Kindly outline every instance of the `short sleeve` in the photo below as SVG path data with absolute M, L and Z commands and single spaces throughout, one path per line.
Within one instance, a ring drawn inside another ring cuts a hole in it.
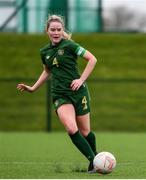
M 87 49 L 85 49 L 79 45 L 79 44 L 74 42 L 73 40 L 70 44 L 70 46 L 69 46 L 72 51 L 78 56 L 84 57 L 82 56 L 85 54 L 86 50 Z
M 43 53 L 41 49 L 40 51 L 40 55 L 42 62 L 42 63 L 46 65 L 45 58 L 44 54 Z

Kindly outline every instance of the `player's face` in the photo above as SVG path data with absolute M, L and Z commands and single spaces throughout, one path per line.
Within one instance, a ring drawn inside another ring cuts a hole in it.
M 48 34 L 50 39 L 53 44 L 56 44 L 60 42 L 63 36 L 63 27 L 61 23 L 59 22 L 51 22 L 49 27 L 47 33 Z

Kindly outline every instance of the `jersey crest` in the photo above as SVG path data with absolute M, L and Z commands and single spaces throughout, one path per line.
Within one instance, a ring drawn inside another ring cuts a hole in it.
M 58 55 L 63 55 L 64 53 L 64 49 L 59 49 L 58 51 Z

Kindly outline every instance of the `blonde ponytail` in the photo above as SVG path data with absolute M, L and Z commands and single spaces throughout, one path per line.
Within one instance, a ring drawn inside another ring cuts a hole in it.
M 63 31 L 63 39 L 65 39 L 70 40 L 72 35 L 71 33 L 66 33 L 68 32 Z

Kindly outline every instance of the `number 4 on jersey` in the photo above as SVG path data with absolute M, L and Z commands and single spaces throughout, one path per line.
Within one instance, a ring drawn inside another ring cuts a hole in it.
M 56 65 L 56 67 L 59 67 L 59 64 L 57 59 L 55 58 L 54 57 L 53 64 L 54 65 Z

